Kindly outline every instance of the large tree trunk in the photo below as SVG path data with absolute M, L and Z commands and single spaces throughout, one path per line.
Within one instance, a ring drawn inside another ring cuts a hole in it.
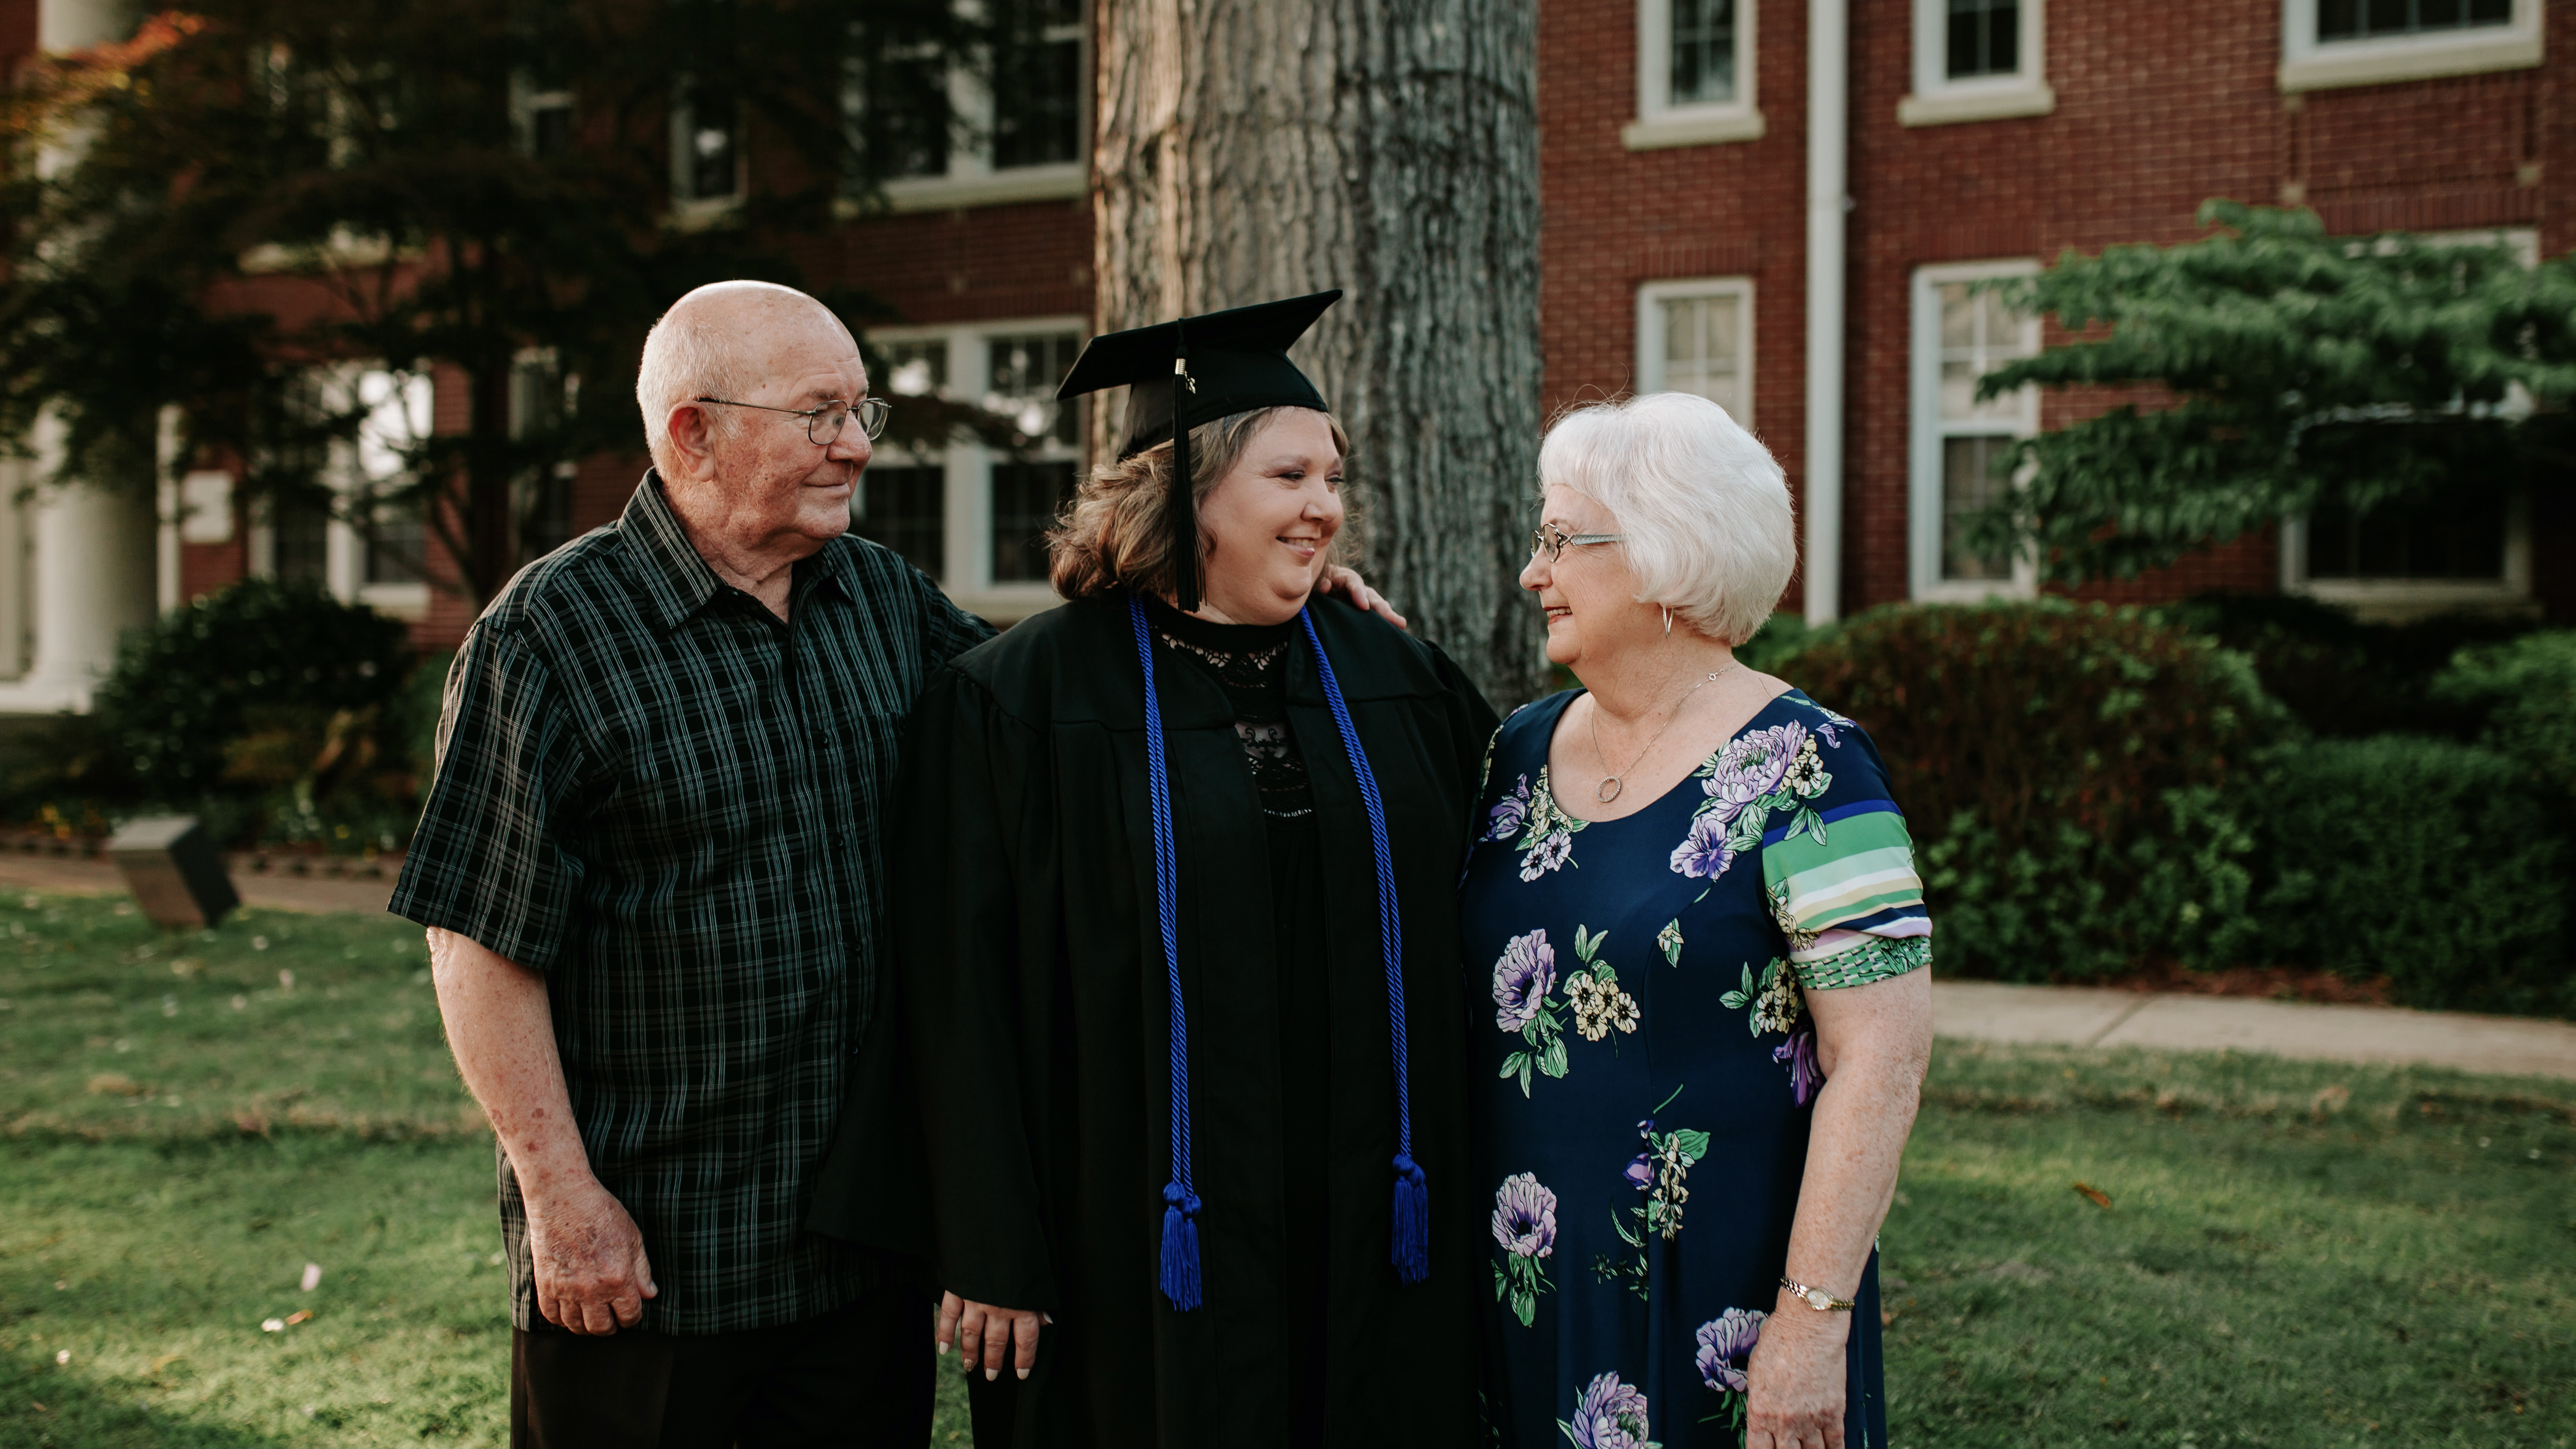
M 1361 565 L 1425 637 L 1444 646 L 1504 710 L 1537 695 L 1545 680 L 1540 613 L 1515 584 L 1534 507 L 1539 388 L 1535 0 L 1095 0 L 1098 71 L 1095 214 L 1098 324 L 1102 330 L 1340 286 L 1349 292 L 1295 353 L 1350 430 Z M 1095 445 L 1115 421 L 1094 410 Z

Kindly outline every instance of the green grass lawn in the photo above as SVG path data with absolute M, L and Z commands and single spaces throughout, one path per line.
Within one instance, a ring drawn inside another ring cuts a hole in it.
M 2576 1445 L 2576 1086 L 2216 1056 L 1990 1050 L 1945 1043 L 1885 1238 L 1892 1421 L 1899 1446 Z M 164 937 L 111 900 L 1 894 L 0 899 L 0 1446 L 496 1444 L 505 1438 L 507 1330 L 488 1141 L 447 1063 L 417 931 L 392 919 L 245 912 L 216 932 Z M 936 1444 L 964 1443 L 963 1395 L 945 1375 Z M 271 1333 L 261 1323 L 310 1310 L 311 1318 Z

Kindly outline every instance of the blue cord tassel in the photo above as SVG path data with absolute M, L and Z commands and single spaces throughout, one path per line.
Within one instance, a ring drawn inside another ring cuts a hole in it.
M 1201 1274 L 1198 1235 L 1195 1219 L 1202 1205 L 1199 1198 L 1175 1181 L 1166 1185 L 1163 1195 L 1167 1205 L 1162 1228 L 1159 1286 L 1176 1311 L 1189 1311 L 1201 1305 Z
M 1397 1174 L 1393 1189 L 1391 1256 L 1401 1282 L 1421 1283 L 1428 1274 L 1428 1197 L 1425 1176 L 1408 1154 L 1400 1152 L 1392 1161 Z
M 1389 1256 L 1401 1282 L 1421 1282 L 1428 1276 L 1428 1231 L 1427 1180 L 1411 1153 L 1408 1047 L 1402 968 L 1401 924 L 1382 798 L 1309 608 L 1298 615 L 1314 654 L 1321 683 L 1342 744 L 1356 776 L 1371 831 L 1389 1004 L 1390 1032 L 1398 1111 L 1399 1149 L 1392 1163 L 1395 1169 Z

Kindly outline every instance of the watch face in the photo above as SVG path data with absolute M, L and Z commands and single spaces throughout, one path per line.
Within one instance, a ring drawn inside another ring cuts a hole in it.
M 1833 1301 L 1830 1295 L 1825 1291 L 1819 1288 L 1811 1288 L 1806 1295 L 1807 1299 L 1811 1306 L 1820 1311 L 1827 1309 Z

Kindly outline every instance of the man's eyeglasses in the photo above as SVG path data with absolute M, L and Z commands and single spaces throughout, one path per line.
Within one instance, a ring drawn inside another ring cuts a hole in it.
M 806 419 L 806 430 L 810 441 L 819 446 L 828 446 L 837 440 L 854 412 L 865 436 L 872 440 L 881 437 L 891 411 L 891 402 L 877 398 L 867 398 L 853 404 L 836 400 L 812 410 L 794 410 L 710 397 L 697 397 L 692 401 L 778 412 Z
M 1554 524 L 1543 524 L 1532 533 L 1533 555 L 1544 552 L 1552 563 L 1561 561 L 1564 550 L 1570 546 L 1582 546 L 1624 541 L 1625 534 L 1596 534 L 1568 535 Z

